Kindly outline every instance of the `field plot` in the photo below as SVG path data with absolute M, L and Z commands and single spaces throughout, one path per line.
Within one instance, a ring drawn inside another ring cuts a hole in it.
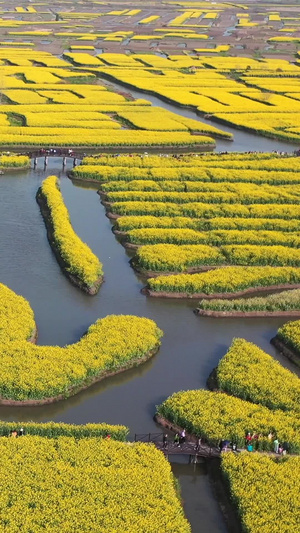
M 55 439 L 26 435 L 20 439 L 1 438 L 0 476 L 7 481 L 2 486 L 0 521 L 1 527 L 13 532 L 22 530 L 37 532 L 46 529 L 51 532 L 70 531 L 94 532 L 105 531 L 127 531 L 143 533 L 157 532 L 157 528 L 167 532 L 190 533 L 190 527 L 184 516 L 175 488 L 174 478 L 169 464 L 161 452 L 145 444 L 130 444 L 98 438 L 85 438 L 59 437 Z M 13 481 L 18 473 L 20 480 L 17 486 Z
M 159 347 L 162 332 L 152 320 L 128 315 L 110 315 L 92 325 L 78 343 L 64 347 L 52 346 L 38 346 L 34 344 L 37 335 L 33 312 L 28 302 L 0 283 L 1 306 L 0 311 L 1 325 L 0 334 L 1 350 L 0 403 L 8 405 L 32 405 L 48 403 L 63 399 L 73 394 L 99 380 L 142 363 L 156 353 Z
M 181 146 L 214 147 L 214 139 L 204 134 L 218 134 L 220 130 L 208 127 L 197 120 L 186 119 L 174 113 L 153 106 L 146 100 L 137 100 L 109 90 L 103 84 L 99 84 L 94 74 L 89 72 L 75 71 L 65 67 L 71 64 L 64 62 L 63 68 L 59 65 L 49 69 L 48 64 L 55 63 L 56 58 L 47 52 L 36 52 L 17 50 L 0 49 L 0 57 L 9 58 L 10 65 L 0 66 L 2 78 L 0 126 L 2 146 L 82 146 L 89 147 L 102 145 L 107 147 L 122 146 L 150 147 L 155 146 Z M 99 63 L 98 59 L 87 54 L 77 53 L 78 58 L 90 57 Z M 33 66 L 40 62 L 43 66 Z M 84 59 L 84 63 L 88 63 L 88 59 Z
M 85 159 L 71 174 L 75 178 L 99 183 L 102 198 L 110 217 L 115 219 L 115 231 L 126 247 L 137 251 L 132 261 L 137 270 L 149 276 L 158 275 L 148 281 L 149 294 L 156 295 L 182 297 L 231 293 L 232 295 L 276 286 L 286 288 L 299 286 L 298 268 L 300 264 L 299 253 L 299 185 L 298 170 L 300 163 L 299 157 L 273 154 L 211 154 L 213 155 L 169 157 L 151 156 L 120 157 L 105 156 Z M 215 267 L 220 267 L 208 273 L 200 273 Z
M 189 53 L 206 54 L 230 54 L 248 57 L 275 56 L 292 58 L 296 51 L 300 36 L 299 30 L 300 14 L 299 6 L 295 1 L 288 4 L 271 3 L 260 7 L 253 1 L 242 3 L 217 3 L 179 1 L 175 2 L 166 1 L 162 2 L 154 1 L 149 5 L 146 1 L 139 2 L 138 10 L 128 1 L 124 0 L 113 6 L 107 2 L 89 1 L 73 5 L 68 2 L 57 2 L 51 3 L 47 0 L 42 3 L 31 5 L 13 0 L 9 4 L 4 2 L 1 7 L 0 33 L 1 39 L 4 43 L 11 39 L 9 45 L 13 46 L 30 37 L 32 46 L 40 46 L 45 50 L 49 44 L 55 53 L 61 54 L 66 47 L 81 46 L 84 51 L 89 44 L 113 52 L 121 52 L 125 49 L 134 52 L 158 52 L 166 55 L 184 51 Z
M 1 145 L 53 145 L 54 139 L 42 104 L 54 106 L 47 108 L 57 130 L 57 146 L 76 145 L 80 137 L 82 146 L 138 146 L 143 147 L 174 146 L 202 148 L 215 145 L 211 137 L 219 136 L 230 139 L 232 135 L 200 121 L 188 119 L 160 108 L 155 108 L 143 99 L 135 100 L 121 90 L 115 91 L 100 84 L 99 77 L 115 81 L 127 87 L 133 87 L 179 106 L 192 108 L 199 114 L 215 121 L 263 135 L 297 143 L 300 139 L 299 125 L 300 103 L 298 52 L 300 33 L 300 8 L 296 5 L 270 7 L 261 13 L 253 1 L 246 4 L 205 3 L 197 2 L 192 6 L 185 2 L 154 2 L 150 7 L 142 2 L 139 9 L 133 9 L 129 3 L 123 2 L 115 10 L 105 3 L 88 2 L 74 6 L 45 3 L 34 6 L 19 6 L 15 0 L 7 9 L 4 5 L 0 22 L 1 103 L 6 105 L 5 112 L 13 114 L 19 107 L 20 117 L 1 115 Z M 77 133 L 72 132 L 71 113 L 76 112 L 75 108 L 62 108 L 66 105 L 80 107 L 81 113 L 90 112 L 95 114 L 88 120 L 77 120 Z M 25 113 L 42 112 L 40 123 L 28 120 Z M 53 117 L 59 108 L 60 113 L 70 113 L 56 123 Z M 36 106 L 38 109 L 22 109 L 20 106 Z
M 115 65 L 105 66 L 98 69 L 102 75 L 112 80 L 116 80 L 126 86 L 137 88 L 145 93 L 154 94 L 163 100 L 181 107 L 192 108 L 199 114 L 216 121 L 269 137 L 295 142 L 300 140 L 299 126 L 300 114 L 299 86 L 300 80 L 300 72 L 299 67 L 284 60 L 269 59 L 260 61 L 249 58 L 219 57 L 171 56 L 167 59 L 148 54 L 135 54 L 136 67 L 122 68 L 116 55 Z
M 244 530 L 250 533 L 268 533 L 276 525 L 280 531 L 287 533 L 297 532 L 300 515 L 300 511 L 297 496 L 299 491 L 300 469 L 300 460 L 298 456 L 286 460 L 278 461 L 265 456 L 245 454 L 225 454 L 222 459 L 222 470 L 229 483 L 232 499 L 238 511 Z M 249 489 L 251 485 L 251 496 Z

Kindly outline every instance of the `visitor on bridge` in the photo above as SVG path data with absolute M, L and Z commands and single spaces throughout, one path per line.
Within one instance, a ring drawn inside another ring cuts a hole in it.
M 168 436 L 169 435 L 165 434 L 163 436 L 163 449 L 167 449 L 168 445 Z
M 200 451 L 201 445 L 201 438 L 200 436 L 197 440 L 195 447 L 195 451 L 198 452 Z
M 181 431 L 180 436 L 180 444 L 184 444 L 184 443 L 186 439 L 186 432 L 185 428 Z
M 180 447 L 180 442 L 179 435 L 177 432 L 174 437 L 174 445 L 178 447 Z

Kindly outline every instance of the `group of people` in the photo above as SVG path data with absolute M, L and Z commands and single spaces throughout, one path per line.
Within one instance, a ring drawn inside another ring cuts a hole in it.
M 173 439 L 173 446 L 180 448 L 186 441 L 186 432 L 185 427 L 180 433 L 176 432 Z M 167 433 L 166 433 L 164 434 L 163 435 L 163 450 L 167 450 L 169 446 L 169 437 Z M 194 446 L 195 452 L 199 452 L 202 443 L 202 439 L 199 437 L 196 442 Z
M 274 435 L 271 430 L 268 435 L 268 440 L 273 443 L 273 449 L 274 453 L 279 454 L 286 455 L 287 452 L 288 454 L 289 448 L 289 444 L 286 442 L 280 443 L 276 435 Z M 252 433 L 248 432 L 245 438 L 246 449 L 250 452 L 252 452 L 254 448 L 256 451 L 258 448 L 258 442 L 261 437 L 263 436 L 257 433 L 250 434 Z
M 184 428 L 180 433 L 176 433 L 173 440 L 173 444 L 178 447 L 180 448 L 182 444 L 184 444 L 186 440 L 186 431 Z M 167 449 L 169 444 L 169 438 L 167 433 L 163 434 L 163 449 Z
M 285 455 L 289 452 L 289 444 L 286 442 L 280 443 L 276 435 L 275 435 L 270 431 L 268 435 L 268 440 L 273 442 L 273 453 Z M 247 432 L 245 439 L 245 447 L 248 452 L 256 451 L 259 447 L 258 445 L 259 439 L 264 437 L 256 432 L 253 433 Z M 221 440 L 219 444 L 219 448 L 221 452 L 230 450 L 234 451 L 238 451 L 237 445 L 235 441 Z
M 287 442 L 280 443 L 277 436 L 275 434 L 274 436 L 271 430 L 268 435 L 268 439 L 269 441 L 273 441 L 273 449 L 274 453 L 278 454 L 287 455 L 285 454 L 289 452 L 289 443 Z

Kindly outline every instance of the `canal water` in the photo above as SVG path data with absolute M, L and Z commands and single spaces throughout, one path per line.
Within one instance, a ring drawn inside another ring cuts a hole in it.
M 198 317 L 192 312 L 198 302 L 146 298 L 140 291 L 146 281 L 136 275 L 129 264 L 130 257 L 111 231 L 112 225 L 106 215 L 95 188 L 73 184 L 62 170 L 62 158 L 49 158 L 49 167 L 43 172 L 43 160 L 39 159 L 37 169 L 6 174 L 0 177 L 1 206 L 0 211 L 0 281 L 29 300 L 34 311 L 39 333 L 38 344 L 62 345 L 76 342 L 94 321 L 109 314 L 131 314 L 153 318 L 164 333 L 161 349 L 151 360 L 141 366 L 97 384 L 69 399 L 48 406 L 19 408 L 15 407 L 0 407 L 0 420 L 59 421 L 73 423 L 103 422 L 129 425 L 131 439 L 136 434 L 161 431 L 153 420 L 155 406 L 175 391 L 205 387 L 208 375 L 225 353 L 234 337 L 242 337 L 253 342 L 280 360 L 286 367 L 293 368 L 286 359 L 281 359 L 269 343 L 284 319 L 218 319 Z M 62 192 L 75 231 L 97 254 L 104 266 L 105 280 L 98 295 L 91 297 L 72 286 L 62 273 L 48 243 L 44 223 L 34 196 L 44 177 L 52 174 L 60 175 Z M 222 533 L 228 531 L 213 493 L 205 465 L 174 464 L 174 472 L 181 484 L 185 510 L 195 532 L 208 530 L 212 533 Z M 67 171 L 73 160 L 68 160 Z M 264 150 L 264 140 L 260 147 Z

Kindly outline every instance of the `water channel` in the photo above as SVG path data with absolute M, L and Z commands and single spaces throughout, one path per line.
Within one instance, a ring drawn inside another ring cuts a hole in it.
M 7 173 L 0 178 L 1 203 L 0 216 L 0 281 L 29 300 L 34 311 L 39 333 L 38 343 L 63 345 L 77 341 L 91 323 L 109 314 L 132 314 L 153 318 L 164 332 L 161 349 L 155 357 L 140 367 L 101 382 L 69 399 L 49 406 L 24 408 L 0 407 L 0 419 L 20 421 L 25 420 L 46 421 L 50 420 L 74 423 L 103 422 L 129 425 L 131 439 L 135 434 L 160 431 L 153 419 L 155 407 L 176 390 L 206 387 L 207 376 L 225 353 L 233 338 L 239 336 L 255 343 L 281 361 L 283 365 L 296 371 L 292 364 L 278 355 L 269 343 L 284 319 L 218 319 L 197 317 L 193 313 L 196 301 L 148 299 L 139 292 L 146 282 L 137 276 L 129 265 L 130 257 L 111 232 L 112 225 L 106 216 L 95 188 L 73 184 L 62 170 L 62 158 L 49 158 L 48 169 L 44 172 L 41 158 L 35 170 Z M 82 239 L 88 243 L 104 265 L 105 281 L 98 295 L 91 297 L 82 293 L 63 276 L 48 243 L 44 223 L 34 196 L 43 179 L 52 173 L 61 177 L 61 189 L 75 230 Z M 173 470 L 181 485 L 185 511 L 192 525 L 193 533 L 208 530 L 212 533 L 224 533 L 228 531 L 210 482 L 205 463 L 196 466 L 173 463 Z M 293 151 L 293 146 L 272 141 L 272 149 Z M 259 138 L 259 150 L 270 150 L 269 140 Z M 237 142 L 242 150 L 249 150 L 244 137 L 253 137 L 243 133 L 243 139 Z M 226 150 L 239 148 L 233 143 L 226 143 Z M 73 164 L 70 158 L 66 171 Z M 224 150 L 218 143 L 217 149 Z M 189 117 L 189 111 L 183 111 Z

